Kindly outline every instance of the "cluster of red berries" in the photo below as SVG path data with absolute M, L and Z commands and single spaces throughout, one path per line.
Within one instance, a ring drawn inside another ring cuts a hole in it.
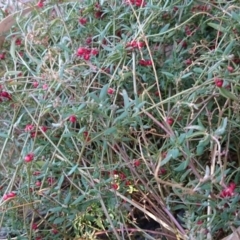
M 5 91 L 0 91 L 0 102 L 7 101 L 13 100 L 12 99 L 12 98 L 11 94 Z
M 141 41 L 138 41 L 135 40 L 131 41 L 132 42 L 126 44 L 126 48 L 135 49 L 140 49 L 144 47 L 145 45 L 145 43 Z
M 210 10 L 210 7 L 206 5 L 197 5 L 193 7 L 192 7 L 191 11 L 194 12 L 200 11 L 207 12 Z
M 124 173 L 117 170 L 115 170 L 109 174 L 112 175 L 115 180 L 115 182 L 111 184 L 111 188 L 115 190 L 118 190 L 119 188 L 119 182 L 118 180 L 122 181 L 120 182 L 125 182 L 125 186 L 127 186 L 131 185 L 131 181 L 126 179 L 127 178 L 125 174 Z
M 228 186 L 220 192 L 220 197 L 224 198 L 229 197 L 235 196 L 233 195 L 236 193 L 234 193 L 236 186 L 236 184 L 234 183 L 230 183 L 229 186 Z
M 49 127 L 43 126 L 38 127 L 41 129 L 37 131 L 35 128 L 36 127 L 32 124 L 27 124 L 25 127 L 25 132 L 29 132 L 31 136 L 31 138 L 33 138 L 37 137 L 37 136 L 42 134 L 42 132 L 47 132 L 48 128 Z
M 98 55 L 99 52 L 98 49 L 95 48 L 81 47 L 79 48 L 78 48 L 77 52 L 77 56 L 81 57 L 85 60 L 89 60 L 91 56 L 95 56 Z
M 5 201 L 16 197 L 17 194 L 14 192 L 10 192 L 8 193 L 3 196 L 3 200 L 5 200 Z
M 152 61 L 150 60 L 146 60 L 142 59 L 139 61 L 139 65 L 144 66 L 152 66 Z
M 126 4 L 131 5 L 129 4 L 137 6 L 138 7 L 142 7 L 146 6 L 146 2 L 143 0 L 126 0 Z

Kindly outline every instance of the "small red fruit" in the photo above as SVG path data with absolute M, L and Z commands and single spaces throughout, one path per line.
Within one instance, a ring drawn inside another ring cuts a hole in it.
M 3 196 L 3 200 L 8 200 L 8 199 L 16 197 L 17 194 L 14 192 L 10 192 L 8 193 Z
M 81 47 L 79 49 L 78 47 L 77 54 L 79 56 L 83 56 L 86 52 L 85 48 Z
M 29 162 L 33 161 L 34 157 L 34 154 L 32 153 L 30 153 L 26 155 L 24 159 L 24 161 L 28 163 Z
M 99 52 L 98 49 L 94 48 L 92 49 L 91 50 L 91 55 L 95 55 L 94 56 L 98 55 Z
M 16 39 L 15 44 L 18 46 L 20 46 L 22 42 L 21 39 L 17 38 L 19 39 Z
M 214 81 L 216 86 L 220 88 L 223 86 L 223 80 L 219 78 L 215 78 L 215 80 Z
M 34 125 L 32 124 L 28 124 L 26 125 L 24 130 L 26 131 L 24 132 L 30 132 L 34 129 Z
M 41 8 L 44 7 L 44 4 L 42 0 L 41 0 L 37 3 L 37 7 Z
M 134 161 L 134 165 L 135 167 L 139 167 L 141 165 L 141 161 L 139 159 Z
M 77 121 L 77 117 L 75 115 L 71 115 L 68 119 L 70 122 L 75 123 Z
M 4 60 L 5 58 L 5 53 L 0 53 L 0 60 Z
M 40 128 L 43 132 L 47 132 L 48 128 L 49 127 L 43 126 L 40 127 Z
M 109 88 L 107 91 L 108 94 L 110 95 L 114 94 L 115 90 L 113 88 Z
M 58 234 L 58 230 L 55 228 L 54 228 L 51 230 L 52 234 Z
M 113 182 L 112 187 L 114 190 L 118 190 L 119 186 L 117 183 L 114 183 Z
M 234 70 L 235 69 L 231 66 L 227 66 L 227 69 L 231 74 Z
M 192 60 L 191 59 L 187 59 L 186 61 L 185 59 L 185 64 L 187 65 L 191 65 L 192 64 Z
M 172 124 L 173 126 L 174 120 L 173 118 L 167 118 L 166 122 L 171 126 Z
M 54 184 L 55 180 L 56 179 L 52 177 L 48 177 L 47 181 L 49 185 L 50 186 Z
M 42 183 L 41 181 L 36 181 L 35 186 L 39 187 L 43 184 Z
M 82 17 L 82 18 L 79 19 L 79 23 L 83 25 L 85 25 L 87 23 L 87 19 Z
M 83 56 L 84 60 L 88 61 L 90 58 L 90 54 L 86 54 Z
M 8 198 L 12 198 L 16 196 L 16 193 L 12 192 L 10 192 L 7 194 Z
M 39 83 L 36 81 L 32 83 L 33 87 L 36 88 L 38 87 Z
M 3 91 L 1 92 L 0 93 L 0 97 L 7 98 L 9 100 L 11 100 L 12 99 L 11 94 L 7 93 L 9 92 Z
M 37 230 L 38 228 L 38 227 L 37 223 L 33 223 L 32 226 L 32 230 Z

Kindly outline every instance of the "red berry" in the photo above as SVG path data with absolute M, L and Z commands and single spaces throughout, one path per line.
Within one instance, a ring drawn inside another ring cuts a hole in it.
M 54 184 L 55 180 L 56 179 L 52 177 L 48 177 L 47 181 L 50 186 Z
M 185 59 L 185 64 L 187 65 L 191 65 L 192 64 L 192 60 L 191 59 L 187 59 L 186 61 Z
M 41 174 L 41 172 L 39 171 L 35 171 L 34 173 L 33 171 L 33 176 L 37 176 Z
M 21 39 L 17 38 L 19 39 L 16 39 L 15 44 L 19 46 L 19 44 L 20 46 L 22 42 Z
M 88 37 L 86 40 L 86 44 L 88 44 L 88 45 L 92 43 L 92 37 Z
M 52 234 L 58 234 L 58 230 L 55 228 L 54 228 L 51 230 Z
M 164 168 L 160 168 L 158 174 L 161 175 L 165 175 L 167 172 L 168 171 Z
M 134 161 L 134 165 L 135 167 L 139 167 L 141 165 L 141 161 L 139 159 Z
M 94 48 L 91 50 L 91 55 L 95 55 L 94 56 L 98 55 L 99 52 L 98 49 Z
M 7 98 L 9 100 L 11 100 L 12 99 L 11 94 L 7 93 L 9 92 L 4 91 L 0 93 L 0 97 Z
M 48 127 L 44 126 L 42 126 L 40 127 L 43 132 L 46 132 L 48 129 Z
M 80 18 L 79 21 L 80 24 L 85 25 L 87 23 L 87 19 L 85 18 Z
M 117 183 L 113 183 L 112 186 L 112 187 L 114 190 L 118 190 L 119 187 Z
M 121 180 L 125 180 L 126 179 L 126 175 L 123 173 L 119 173 L 118 175 Z
M 40 181 L 36 181 L 35 185 L 38 187 L 40 187 L 42 184 L 42 182 Z
M 223 86 L 223 80 L 218 78 L 217 79 L 216 77 L 214 81 L 216 86 L 220 88 Z
M 231 66 L 227 66 L 227 69 L 231 74 L 234 70 L 235 69 Z
M 0 53 L 0 60 L 4 60 L 5 58 L 5 53 Z
M 107 91 L 108 94 L 110 95 L 114 94 L 115 90 L 113 88 L 109 88 Z
M 173 126 L 174 120 L 173 118 L 167 118 L 166 122 L 171 126 L 172 124 Z
M 26 155 L 24 159 L 24 161 L 28 163 L 29 162 L 33 161 L 34 157 L 34 154 L 32 153 L 30 153 Z
M 128 179 L 125 183 L 126 186 L 130 186 L 131 185 L 131 181 L 129 180 Z
M 103 17 L 103 12 L 101 11 L 96 11 L 94 15 L 95 17 L 95 18 L 99 19 Z
M 85 54 L 83 57 L 85 61 L 86 59 L 86 61 L 90 59 L 90 54 Z
M 30 132 L 34 129 L 34 125 L 32 124 L 28 124 L 26 125 L 24 130 L 26 131 L 24 132 Z
M 7 200 L 9 198 L 7 194 L 4 194 L 3 196 L 3 200 Z
M 16 197 L 16 193 L 14 192 L 10 192 L 5 195 L 7 195 L 7 199 Z
M 33 223 L 32 226 L 32 230 L 37 230 L 38 228 L 38 227 L 37 223 Z
M 70 122 L 75 123 L 77 121 L 77 117 L 75 115 L 71 115 L 68 119 Z
M 37 7 L 42 8 L 44 5 L 43 1 L 41 0 L 37 3 Z
M 77 54 L 79 56 L 83 56 L 86 52 L 85 48 L 81 47 L 79 49 L 78 47 Z
M 33 87 L 36 88 L 38 87 L 39 83 L 36 81 L 32 83 Z

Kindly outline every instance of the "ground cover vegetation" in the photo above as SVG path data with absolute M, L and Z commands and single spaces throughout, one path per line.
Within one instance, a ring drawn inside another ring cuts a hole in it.
M 100 0 L 64 1 L 50 0 L 37 2 L 30 14 L 16 16 L 16 22 L 7 34 L 0 53 L 0 145 L 0 196 L 0 225 L 6 236 L 21 239 L 220 239 L 235 231 L 240 225 L 239 207 L 240 125 L 239 117 L 240 11 L 239 1 L 135 0 Z M 7 8 L 1 10 L 1 20 L 9 13 Z

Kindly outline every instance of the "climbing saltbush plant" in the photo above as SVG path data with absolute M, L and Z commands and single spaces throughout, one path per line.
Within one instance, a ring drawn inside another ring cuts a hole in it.
M 6 237 L 16 237 L 20 239 L 205 239 L 223 239 L 240 226 L 239 205 L 239 169 L 240 163 L 239 140 L 239 114 L 240 14 L 238 1 L 199 1 L 117 0 L 49 1 L 40 0 L 37 4 L 29 3 L 21 7 L 32 7 L 31 13 L 18 15 L 15 23 L 7 34 L 0 52 L 0 146 L 0 191 L 1 197 L 0 228 Z M 7 17 L 8 11 L 2 9 L 1 18 Z

